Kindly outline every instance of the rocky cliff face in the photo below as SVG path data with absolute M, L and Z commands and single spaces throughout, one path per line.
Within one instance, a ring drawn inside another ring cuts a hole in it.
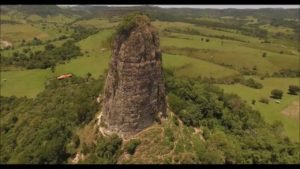
M 162 62 L 159 38 L 158 33 L 148 20 L 141 21 L 137 20 L 134 27 L 129 30 L 125 33 L 118 33 L 115 38 L 113 46 L 112 60 L 110 64 L 105 87 L 102 114 L 102 121 L 105 125 L 105 131 L 117 133 L 122 136 L 130 135 L 139 132 L 153 123 L 156 116 L 160 113 L 164 116 L 166 115 L 166 109 L 165 90 L 163 80 Z

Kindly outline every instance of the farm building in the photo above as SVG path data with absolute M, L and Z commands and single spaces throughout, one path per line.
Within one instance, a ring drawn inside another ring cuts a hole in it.
M 69 73 L 70 74 L 64 74 L 57 77 L 58 80 L 60 80 L 72 77 L 73 75 Z

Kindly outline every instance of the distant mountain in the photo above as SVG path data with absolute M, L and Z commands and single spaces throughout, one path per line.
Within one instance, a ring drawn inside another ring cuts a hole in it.
M 43 16 L 51 15 L 66 14 L 71 14 L 71 12 L 70 10 L 61 8 L 56 5 L 2 5 L 1 7 L 1 11 L 5 12 L 4 13 L 10 10 L 16 10 L 16 11 L 24 13 L 29 15 L 31 14 Z
M 264 9 L 205 9 L 185 8 L 161 8 L 156 6 L 150 5 L 145 5 L 128 7 L 96 5 L 1 5 L 1 11 L 2 13 L 6 12 L 10 10 L 16 10 L 28 14 L 34 14 L 42 16 L 63 14 L 64 15 L 77 15 L 81 16 L 85 18 L 102 17 L 122 16 L 132 12 L 142 12 L 148 15 L 151 19 L 155 19 L 169 21 L 184 21 L 189 18 L 209 17 L 218 18 L 224 16 L 232 16 L 238 18 L 245 18 L 248 16 L 252 16 L 260 20 L 268 23 L 272 20 L 279 20 L 286 19 L 299 20 L 299 9 L 266 8 Z
M 75 5 L 68 7 L 76 10 L 80 10 L 96 14 L 111 11 L 108 13 L 112 12 L 116 15 L 120 13 L 126 13 L 132 11 L 140 11 L 154 13 L 158 15 L 165 14 L 174 15 L 197 16 L 197 17 L 204 16 L 216 17 L 227 16 L 243 17 L 250 16 L 254 16 L 262 18 L 268 18 L 277 19 L 284 18 L 299 19 L 299 9 L 285 9 L 279 8 L 245 9 L 236 9 L 232 8 L 226 9 L 206 9 L 184 8 L 162 8 L 155 6 L 150 5 L 146 5 L 127 7 L 106 6 L 92 5 Z

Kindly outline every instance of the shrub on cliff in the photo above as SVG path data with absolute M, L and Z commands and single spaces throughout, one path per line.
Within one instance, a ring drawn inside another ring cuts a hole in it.
M 126 146 L 126 149 L 127 153 L 128 153 L 132 155 L 134 154 L 137 147 L 137 146 L 141 144 L 141 140 L 137 139 L 133 139 L 131 140 L 130 140 Z
M 142 13 L 133 13 L 124 17 L 121 23 L 118 25 L 117 30 L 118 33 L 129 33 L 132 29 L 138 25 L 146 24 L 150 24 L 150 19 L 145 15 L 140 14 Z

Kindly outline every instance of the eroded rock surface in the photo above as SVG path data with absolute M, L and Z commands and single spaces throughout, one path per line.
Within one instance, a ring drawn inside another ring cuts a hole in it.
M 102 113 L 102 117 L 101 121 L 104 123 L 105 131 L 117 133 L 122 136 L 132 135 L 151 125 L 154 121 L 156 116 L 161 113 L 164 116 L 166 116 L 166 110 L 165 89 L 163 81 L 162 60 L 158 33 L 154 27 L 150 23 L 150 21 L 144 22 L 145 21 L 139 23 L 127 33 L 120 33 L 116 35 L 113 47 L 112 59 L 109 68 L 104 91 L 104 96 Z

